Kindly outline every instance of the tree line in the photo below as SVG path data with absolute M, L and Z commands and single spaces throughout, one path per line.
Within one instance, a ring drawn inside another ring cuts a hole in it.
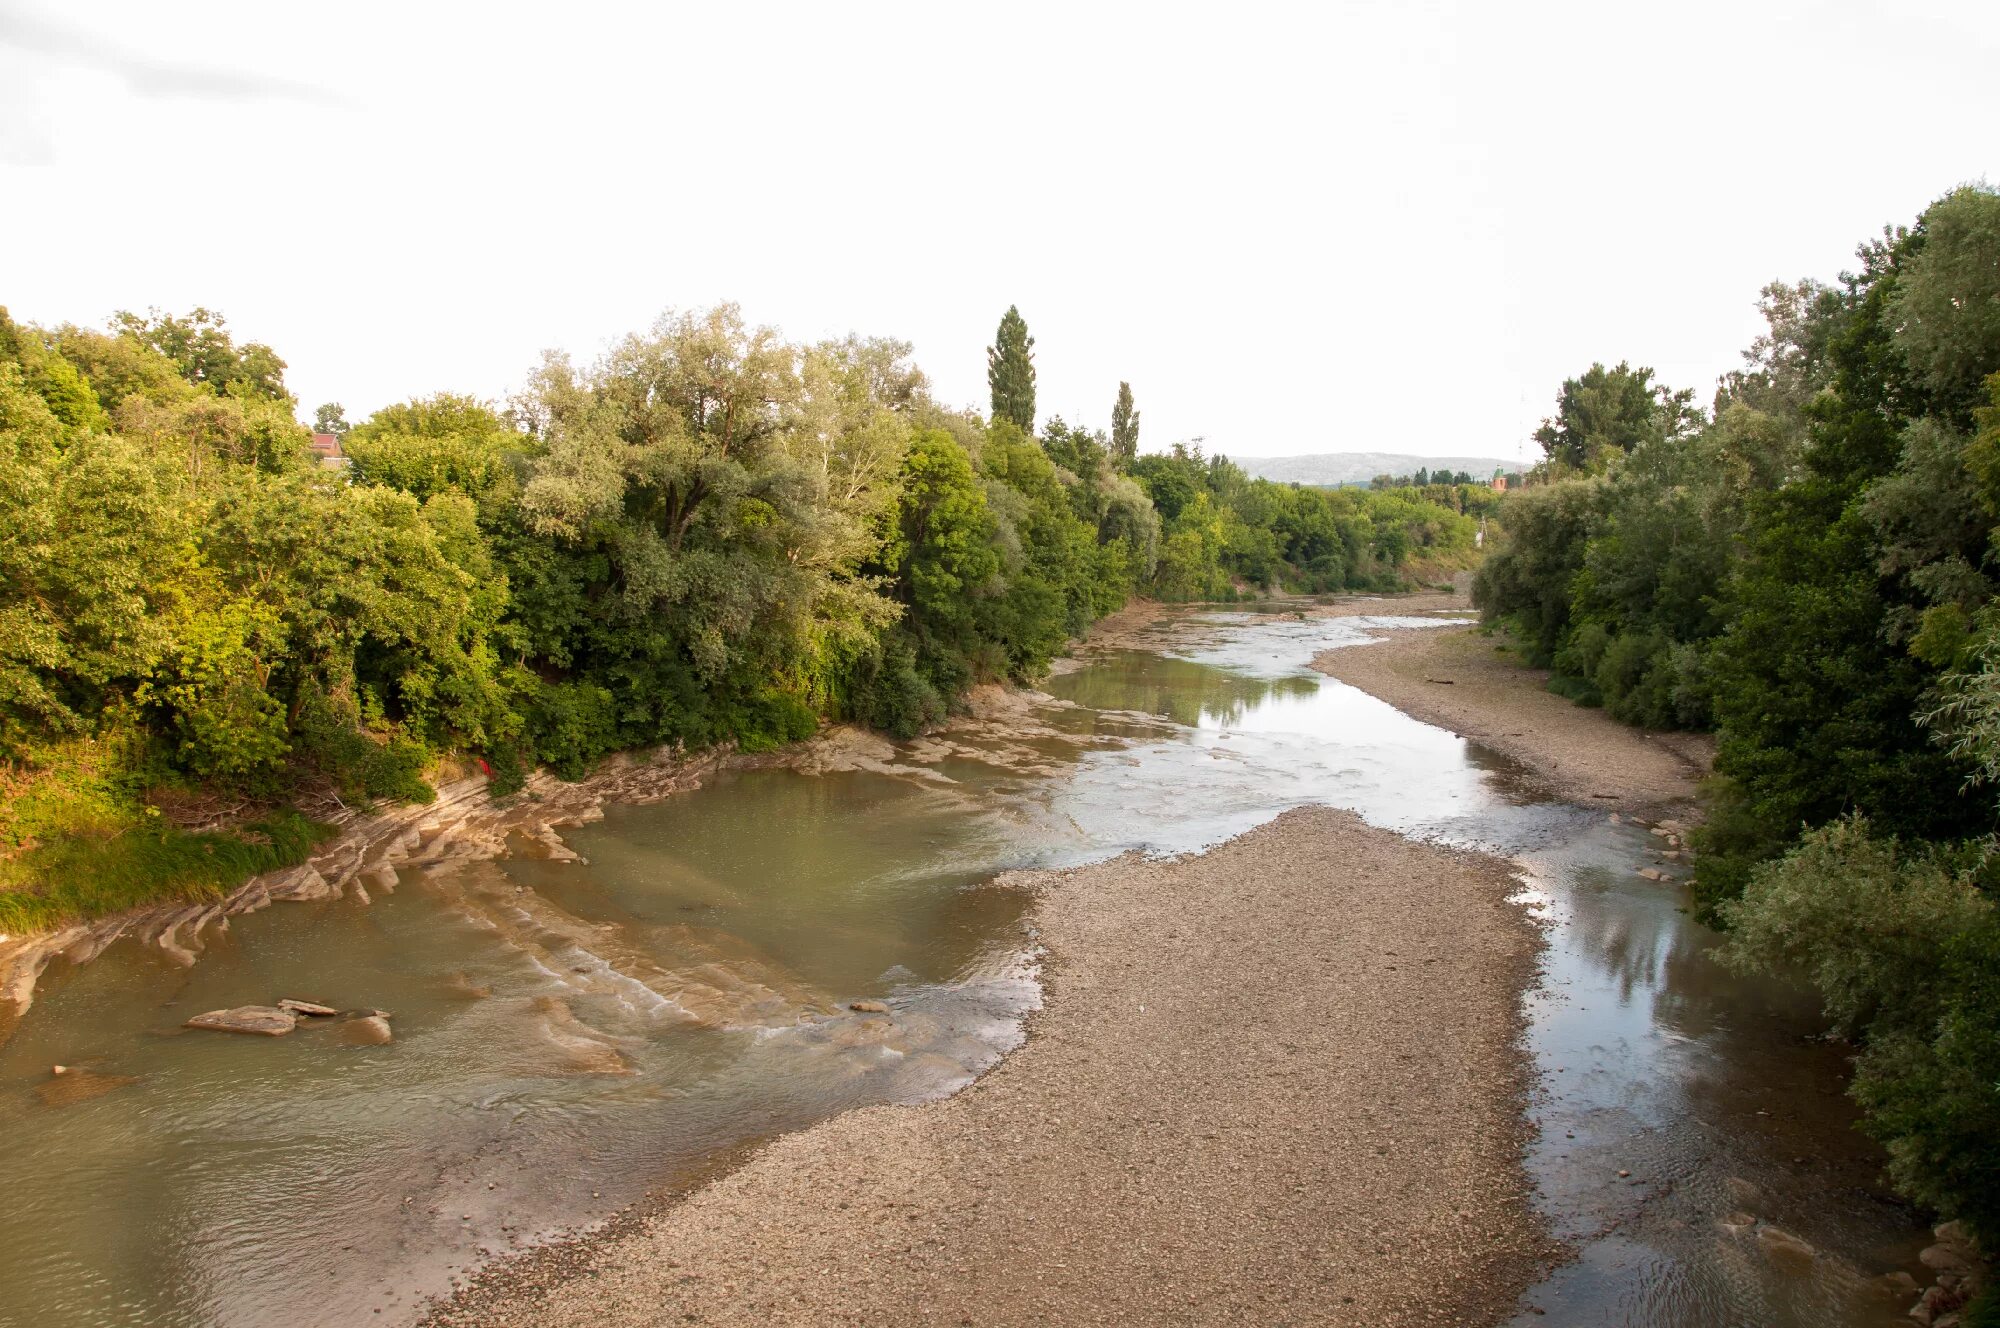
M 1839 1027 L 1862 1043 L 1853 1087 L 1905 1193 L 2000 1239 L 2000 866 L 1995 784 L 2000 775 L 2000 227 L 2000 193 L 1975 185 L 1945 194 L 1914 222 L 1861 245 L 1858 267 L 1836 280 L 1770 285 L 1762 296 L 1767 328 L 1705 408 L 1631 364 L 1599 365 L 1562 385 L 1555 412 L 1538 431 L 1546 482 L 1508 499 L 1505 546 L 1479 572 L 1475 595 L 1488 622 L 1507 624 L 1558 691 L 1638 726 L 1714 730 L 1719 748 L 1695 865 L 1695 895 L 1709 917 L 1730 929 L 1733 962 L 1802 973 L 1818 984 Z
M 200 893 L 307 851 L 317 814 L 378 799 L 428 799 L 439 776 L 481 762 L 504 794 L 538 765 L 575 779 L 613 750 L 657 745 L 766 747 L 802 738 L 829 719 L 910 735 L 940 721 L 974 683 L 1035 680 L 1066 642 L 1134 595 L 1203 600 L 1292 589 L 1396 588 L 1414 561 L 1465 559 L 1475 524 L 1460 511 L 1411 493 L 1323 493 L 1258 481 L 1196 445 L 1143 455 L 1131 386 L 1120 383 L 1107 434 L 1036 418 L 1033 338 L 1010 308 L 989 351 L 990 416 L 940 406 L 904 342 L 859 336 L 799 345 L 725 307 L 670 315 L 588 364 L 550 353 L 506 406 L 447 392 L 386 407 L 350 428 L 336 404 L 315 412 L 320 427 L 343 434 L 344 470 L 320 465 L 271 347 L 238 341 L 215 313 L 120 315 L 106 330 L 0 322 L 0 924 L 17 928 L 173 892 Z

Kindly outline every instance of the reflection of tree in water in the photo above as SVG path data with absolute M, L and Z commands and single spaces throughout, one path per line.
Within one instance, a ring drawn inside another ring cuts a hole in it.
M 1319 688 L 1319 679 L 1300 675 L 1264 679 L 1191 661 L 1139 652 L 1103 656 L 1088 669 L 1053 681 L 1050 691 L 1091 709 L 1134 711 L 1163 716 L 1185 726 L 1225 726 L 1236 723 L 1271 699 L 1311 697 Z
M 1657 901 L 1633 897 L 1642 887 L 1630 886 L 1600 867 L 1580 872 L 1579 888 L 1570 892 L 1571 927 L 1582 942 L 1578 949 L 1614 980 L 1620 1001 L 1650 1000 L 1655 1022 L 1678 1037 L 1699 1041 L 1740 1024 L 1746 1009 L 1810 1017 L 1811 1005 L 1797 990 L 1767 979 L 1734 974 L 1722 969 L 1710 954 L 1717 935 L 1682 914 L 1668 886 L 1651 887 L 1663 893 Z

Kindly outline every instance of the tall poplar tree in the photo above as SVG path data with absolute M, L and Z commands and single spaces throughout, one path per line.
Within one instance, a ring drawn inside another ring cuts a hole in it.
M 995 345 L 987 349 L 993 418 L 1010 420 L 1029 436 L 1033 435 L 1035 408 L 1035 371 L 1033 363 L 1033 338 L 1028 335 L 1026 323 L 1015 306 L 1011 305 L 998 326 Z
M 1130 463 L 1137 455 L 1140 417 L 1134 406 L 1133 396 L 1129 383 L 1121 381 L 1111 417 L 1111 449 L 1115 463 Z

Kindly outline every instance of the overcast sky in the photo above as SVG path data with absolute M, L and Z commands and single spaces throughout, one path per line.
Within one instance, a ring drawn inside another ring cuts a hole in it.
M 99 324 L 117 308 L 220 309 L 239 334 L 277 347 L 304 408 L 338 399 L 355 421 L 392 399 L 447 389 L 504 397 L 546 346 L 588 357 L 665 310 L 730 299 L 797 340 L 858 331 L 909 339 L 945 402 L 986 405 L 983 352 L 1006 305 L 1018 304 L 1037 339 L 1041 413 L 1104 427 L 1119 379 L 1133 382 L 1149 448 L 1196 435 L 1237 456 L 1349 450 L 1518 456 L 1565 374 L 1626 357 L 1703 393 L 1757 331 L 1756 292 L 1769 279 L 1837 275 L 1860 240 L 1968 179 L 2000 180 L 2000 4 L 1355 5 L 545 4 L 0 3 L 0 298 L 18 319 Z

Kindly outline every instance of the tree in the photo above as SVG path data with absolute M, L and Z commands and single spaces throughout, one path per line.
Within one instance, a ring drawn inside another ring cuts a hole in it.
M 144 317 L 121 310 L 112 320 L 118 332 L 167 357 L 187 381 L 223 396 L 237 390 L 252 397 L 293 404 L 282 378 L 287 364 L 267 345 L 250 341 L 238 346 L 228 332 L 224 316 L 199 306 L 184 317 L 166 314 L 154 308 Z
M 1581 377 L 1564 381 L 1555 416 L 1545 419 L 1533 436 L 1553 463 L 1577 471 L 1600 467 L 1612 457 L 1630 453 L 1641 443 L 1655 437 L 1679 436 L 1691 422 L 1689 411 L 1691 393 L 1674 393 L 1653 382 L 1653 370 L 1621 362 L 1612 370 L 1597 362 Z
M 1010 306 L 998 326 L 995 345 L 987 349 L 993 419 L 1012 421 L 1024 434 L 1032 436 L 1034 430 L 1035 396 L 1034 339 L 1028 335 L 1026 323 L 1015 306 Z
M 1111 451 L 1114 462 L 1122 468 L 1136 458 L 1138 447 L 1140 416 L 1134 407 L 1134 399 L 1129 383 L 1121 381 L 1115 405 L 1112 412 Z
M 344 438 L 351 428 L 344 415 L 344 409 L 340 404 L 328 402 L 320 405 L 315 409 L 314 431 L 318 433 L 327 433 Z

